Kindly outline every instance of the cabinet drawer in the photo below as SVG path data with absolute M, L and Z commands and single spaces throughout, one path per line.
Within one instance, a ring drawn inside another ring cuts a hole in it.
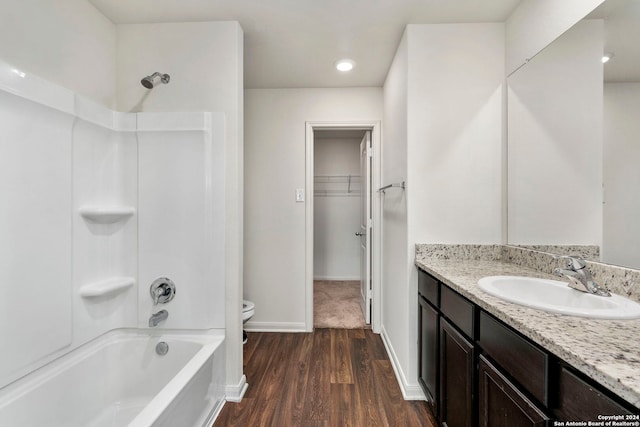
M 548 377 L 549 355 L 536 346 L 483 311 L 480 314 L 479 341 L 480 347 L 517 382 L 527 390 L 531 395 L 545 406 L 548 406 Z
M 430 303 L 436 307 L 440 307 L 439 300 L 440 286 L 438 281 L 434 278 L 423 271 L 418 269 L 418 289 L 419 293 L 427 299 Z
M 555 414 L 559 420 L 598 421 L 598 415 L 616 415 L 633 414 L 631 412 L 615 402 L 598 390 L 563 366 L 560 370 L 559 379 L 559 397 L 558 408 Z
M 475 338 L 475 330 L 474 326 L 475 322 L 475 310 L 476 306 L 465 298 L 445 285 L 441 285 L 441 297 L 440 304 L 441 312 L 454 324 L 469 337 L 473 339 Z

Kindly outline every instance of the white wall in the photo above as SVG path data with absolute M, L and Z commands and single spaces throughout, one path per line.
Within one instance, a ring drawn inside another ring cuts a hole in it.
M 238 77 L 236 68 L 239 60 L 237 47 L 239 26 L 237 22 L 200 22 L 144 24 L 121 24 L 117 26 L 117 70 L 118 88 L 117 92 L 118 110 L 123 111 L 151 111 L 155 112 L 168 111 L 221 111 L 231 115 L 237 114 L 236 97 L 237 87 L 229 83 L 236 81 Z M 150 90 L 143 87 L 140 82 L 141 78 L 156 71 L 170 74 L 171 79 L 169 84 L 158 86 Z
M 602 3 L 605 0 L 523 0 L 509 17 L 506 22 L 506 73 L 509 74 L 533 58 L 536 54 Z
M 500 24 L 446 24 L 442 25 L 408 25 L 385 85 L 384 183 L 407 177 L 406 192 L 388 192 L 384 199 L 384 315 L 383 322 L 385 336 L 395 358 L 405 397 L 418 398 L 422 395 L 417 383 L 417 274 L 414 264 L 415 243 L 501 243 L 502 181 L 502 133 L 504 66 L 504 26 Z
M 66 0 L 62 2 L 53 2 L 46 0 L 2 1 L 0 17 L 0 58 L 25 72 L 30 72 L 85 96 L 99 103 L 111 108 L 115 107 L 116 80 L 116 27 L 86 0 Z
M 554 42 L 525 66 L 509 77 L 508 172 L 509 185 L 508 198 L 508 239 L 511 244 L 571 244 L 600 245 L 602 236 L 602 114 L 603 70 L 601 60 L 603 49 L 603 33 L 602 20 L 581 21 Z
M 604 83 L 603 158 L 604 189 L 603 238 L 601 253 L 603 262 L 628 266 L 640 266 L 640 247 L 637 243 L 637 238 L 640 234 L 640 194 L 637 190 L 640 186 L 640 175 L 637 168 L 640 163 L 640 120 L 640 83 Z
M 380 88 L 351 88 L 347 89 L 254 89 L 245 91 L 245 169 L 244 274 L 244 297 L 256 303 L 256 314 L 247 326 L 254 329 L 271 330 L 305 330 L 305 203 L 295 203 L 295 188 L 305 188 L 305 122 L 310 121 L 337 121 L 380 120 L 382 116 L 382 92 Z M 307 204 L 313 197 L 308 190 L 306 196 Z
M 501 166 L 504 71 L 504 26 L 500 24 L 448 24 L 408 26 L 409 41 L 408 156 L 409 237 L 412 243 L 467 243 L 490 244 L 501 243 Z M 438 58 L 436 65 L 432 58 Z
M 403 391 L 408 383 L 417 383 L 417 379 L 407 378 L 409 366 L 409 350 L 413 341 L 408 334 L 409 318 L 407 312 L 412 310 L 413 302 L 410 298 L 408 288 L 408 264 L 411 252 L 408 248 L 407 219 L 407 205 L 406 192 L 399 189 L 392 189 L 382 195 L 382 304 L 382 334 L 391 352 L 391 357 L 401 376 L 400 381 Z M 408 80 L 409 50 L 408 32 L 406 29 L 384 84 L 384 118 L 382 152 L 382 185 L 398 183 L 407 179 L 408 167 L 408 91 L 411 84 Z
M 225 177 L 224 182 L 224 201 L 220 201 L 223 207 L 225 236 L 224 241 L 225 251 L 226 317 L 227 384 L 240 384 L 242 375 L 241 313 L 243 258 L 243 191 L 243 34 L 238 22 L 203 22 L 117 25 L 117 65 L 118 86 L 117 105 L 120 110 L 153 112 L 174 111 L 204 111 L 223 112 L 226 117 L 226 134 L 224 152 Z M 156 71 L 171 74 L 171 82 L 148 91 L 140 83 L 141 78 Z
M 360 211 L 361 207 L 360 188 L 360 139 L 352 139 L 314 138 L 314 176 L 354 176 L 351 186 L 352 193 L 349 193 L 349 179 L 334 183 L 315 183 L 314 196 L 314 280 L 360 280 L 360 238 L 354 234 L 360 229 Z M 322 190 L 337 191 L 338 193 L 324 192 Z

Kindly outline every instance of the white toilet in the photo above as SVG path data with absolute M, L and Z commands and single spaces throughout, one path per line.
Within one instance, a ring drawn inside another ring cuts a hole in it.
M 243 300 L 242 315 L 242 320 L 244 325 L 248 320 L 252 318 L 255 313 L 255 304 L 251 301 L 247 300 Z M 243 330 L 243 343 L 244 345 L 247 341 L 247 336 L 246 331 Z

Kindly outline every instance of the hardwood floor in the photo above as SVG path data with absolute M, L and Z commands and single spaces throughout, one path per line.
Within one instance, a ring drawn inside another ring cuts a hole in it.
M 249 341 L 244 347 L 244 370 L 249 387 L 241 403 L 226 402 L 213 427 L 234 426 L 251 427 L 272 426 L 276 427 L 301 426 L 364 426 L 417 426 L 433 427 L 437 425 L 433 420 L 425 402 L 403 400 L 394 372 L 380 337 L 367 329 L 317 329 L 312 333 L 249 333 Z

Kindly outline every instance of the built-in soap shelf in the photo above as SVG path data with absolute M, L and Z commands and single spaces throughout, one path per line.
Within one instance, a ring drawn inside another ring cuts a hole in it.
M 95 223 L 106 224 L 110 224 L 126 220 L 135 213 L 135 208 L 130 206 L 82 206 L 79 210 L 80 215 L 87 220 Z
M 79 295 L 85 298 L 92 298 L 108 296 L 112 296 L 118 293 L 122 292 L 131 287 L 135 284 L 135 279 L 132 277 L 115 277 L 87 284 L 83 286 L 79 289 Z

